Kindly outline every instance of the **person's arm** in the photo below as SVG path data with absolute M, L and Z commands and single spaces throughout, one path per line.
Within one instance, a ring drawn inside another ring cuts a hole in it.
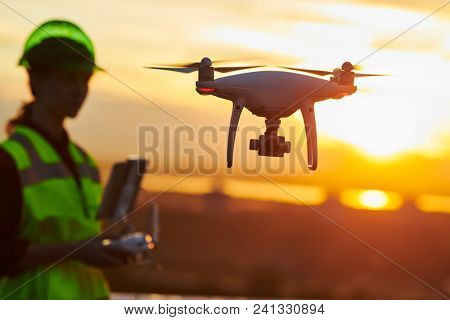
M 83 241 L 42 245 L 38 245 L 32 244 L 27 240 L 20 237 L 20 224 L 22 208 L 22 192 L 19 173 L 17 169 L 14 161 L 6 151 L 0 149 L 0 255 L 1 259 L 0 268 L 0 276 L 12 276 L 25 270 L 35 268 L 39 266 L 47 266 L 60 261 L 62 259 L 78 259 L 88 264 L 103 267 L 113 266 L 125 263 L 130 255 L 130 253 L 110 246 L 106 247 L 101 245 L 101 239 L 96 239 L 86 244 L 87 240 Z
M 1 259 L 0 268 L 0 276 L 13 275 L 19 272 L 18 262 L 23 256 L 29 245 L 29 241 L 20 237 L 20 226 L 22 202 L 22 193 L 19 174 L 14 161 L 10 155 L 4 150 L 0 148 L 0 255 Z
M 76 259 L 84 262 L 90 265 L 100 267 L 111 267 L 125 264 L 132 256 L 130 252 L 113 246 L 103 246 L 100 238 L 96 238 L 83 241 L 63 243 L 40 245 L 30 245 L 18 263 L 18 267 L 22 270 L 31 269 L 41 266 L 50 266 L 66 260 Z

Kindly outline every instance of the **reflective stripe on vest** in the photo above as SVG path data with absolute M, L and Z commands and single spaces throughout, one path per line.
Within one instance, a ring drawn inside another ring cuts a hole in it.
M 43 162 L 37 153 L 33 145 L 24 135 L 15 133 L 9 138 L 20 143 L 24 147 L 30 158 L 31 166 L 27 169 L 20 171 L 21 180 L 23 186 L 26 186 L 34 184 L 53 178 L 69 178 L 73 176 L 62 162 L 48 164 Z M 86 162 L 77 165 L 77 169 L 80 174 L 80 177 L 88 177 L 97 182 L 99 182 L 99 175 L 97 170 L 89 165 L 88 156 L 81 148 L 79 148 Z

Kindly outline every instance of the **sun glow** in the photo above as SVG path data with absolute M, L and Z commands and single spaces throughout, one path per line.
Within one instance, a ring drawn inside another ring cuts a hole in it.
M 347 97 L 347 101 L 342 100 L 336 101 L 326 101 L 318 104 L 317 111 L 318 133 L 328 135 L 351 144 L 367 154 L 376 158 L 386 158 L 411 150 L 420 149 L 425 143 L 431 131 L 431 123 L 421 123 L 420 115 L 413 106 L 406 101 L 401 102 L 392 97 L 391 100 L 376 95 L 371 98 L 366 95 Z M 339 103 L 344 104 L 339 107 Z
M 402 205 L 403 201 L 400 195 L 394 192 L 387 192 L 379 190 L 367 190 L 347 189 L 342 191 L 340 195 L 340 200 L 343 204 L 352 208 L 358 209 L 375 210 L 396 210 Z
M 388 196 L 383 192 L 375 190 L 369 190 L 361 193 L 359 195 L 358 199 L 360 203 L 368 208 L 373 209 L 377 209 L 385 207 L 388 204 L 389 200 Z

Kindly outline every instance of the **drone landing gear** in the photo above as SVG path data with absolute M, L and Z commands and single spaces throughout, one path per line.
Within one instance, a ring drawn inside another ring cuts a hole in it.
M 228 138 L 227 153 L 227 167 L 231 169 L 233 162 L 233 153 L 235 141 L 236 133 L 240 117 L 241 114 L 244 107 L 242 102 L 240 101 L 236 101 L 238 102 L 233 102 L 233 106 L 231 118 L 230 122 Z
M 278 130 L 281 122 L 280 119 L 266 119 L 266 130 L 264 134 L 259 136 L 259 139 L 251 139 L 249 149 L 257 151 L 259 156 L 284 157 L 284 153 L 289 153 L 291 148 L 291 143 L 285 140 L 285 137 L 277 135 Z M 314 109 L 314 105 L 311 101 L 310 103 L 305 103 L 300 109 L 302 113 L 304 121 L 307 142 L 308 164 L 308 168 L 311 170 L 316 170 L 318 161 L 317 135 Z M 228 136 L 227 155 L 227 167 L 231 168 L 233 164 L 233 153 L 237 129 L 241 113 L 244 107 L 244 103 L 239 100 L 233 103 L 232 115 L 231 116 Z
M 249 149 L 258 151 L 258 156 L 284 157 L 284 154 L 290 152 L 291 145 L 289 141 L 285 141 L 285 137 L 276 135 L 278 130 L 281 122 L 279 119 L 266 119 L 266 132 L 262 135 L 259 136 L 259 139 L 251 139 Z
M 304 121 L 307 143 L 308 165 L 309 170 L 316 170 L 318 162 L 318 157 L 317 136 L 316 125 L 314 109 L 314 103 L 308 103 L 300 108 Z

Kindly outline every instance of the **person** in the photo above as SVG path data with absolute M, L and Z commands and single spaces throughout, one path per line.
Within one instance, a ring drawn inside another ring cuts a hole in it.
M 18 116 L 7 123 L 8 138 L 0 146 L 0 212 L 1 216 L 0 231 L 0 298 L 17 299 L 105 299 L 109 297 L 109 290 L 100 268 L 125 264 L 129 258 L 129 253 L 113 246 L 104 246 L 100 236 L 101 225 L 97 215 L 101 199 L 101 188 L 98 169 L 92 157 L 69 137 L 64 125 L 66 119 L 76 117 L 88 93 L 88 83 L 94 71 L 101 69 L 96 66 L 93 44 L 84 31 L 69 21 L 52 20 L 40 25 L 27 39 L 19 65 L 26 68 L 33 100 L 22 107 Z

